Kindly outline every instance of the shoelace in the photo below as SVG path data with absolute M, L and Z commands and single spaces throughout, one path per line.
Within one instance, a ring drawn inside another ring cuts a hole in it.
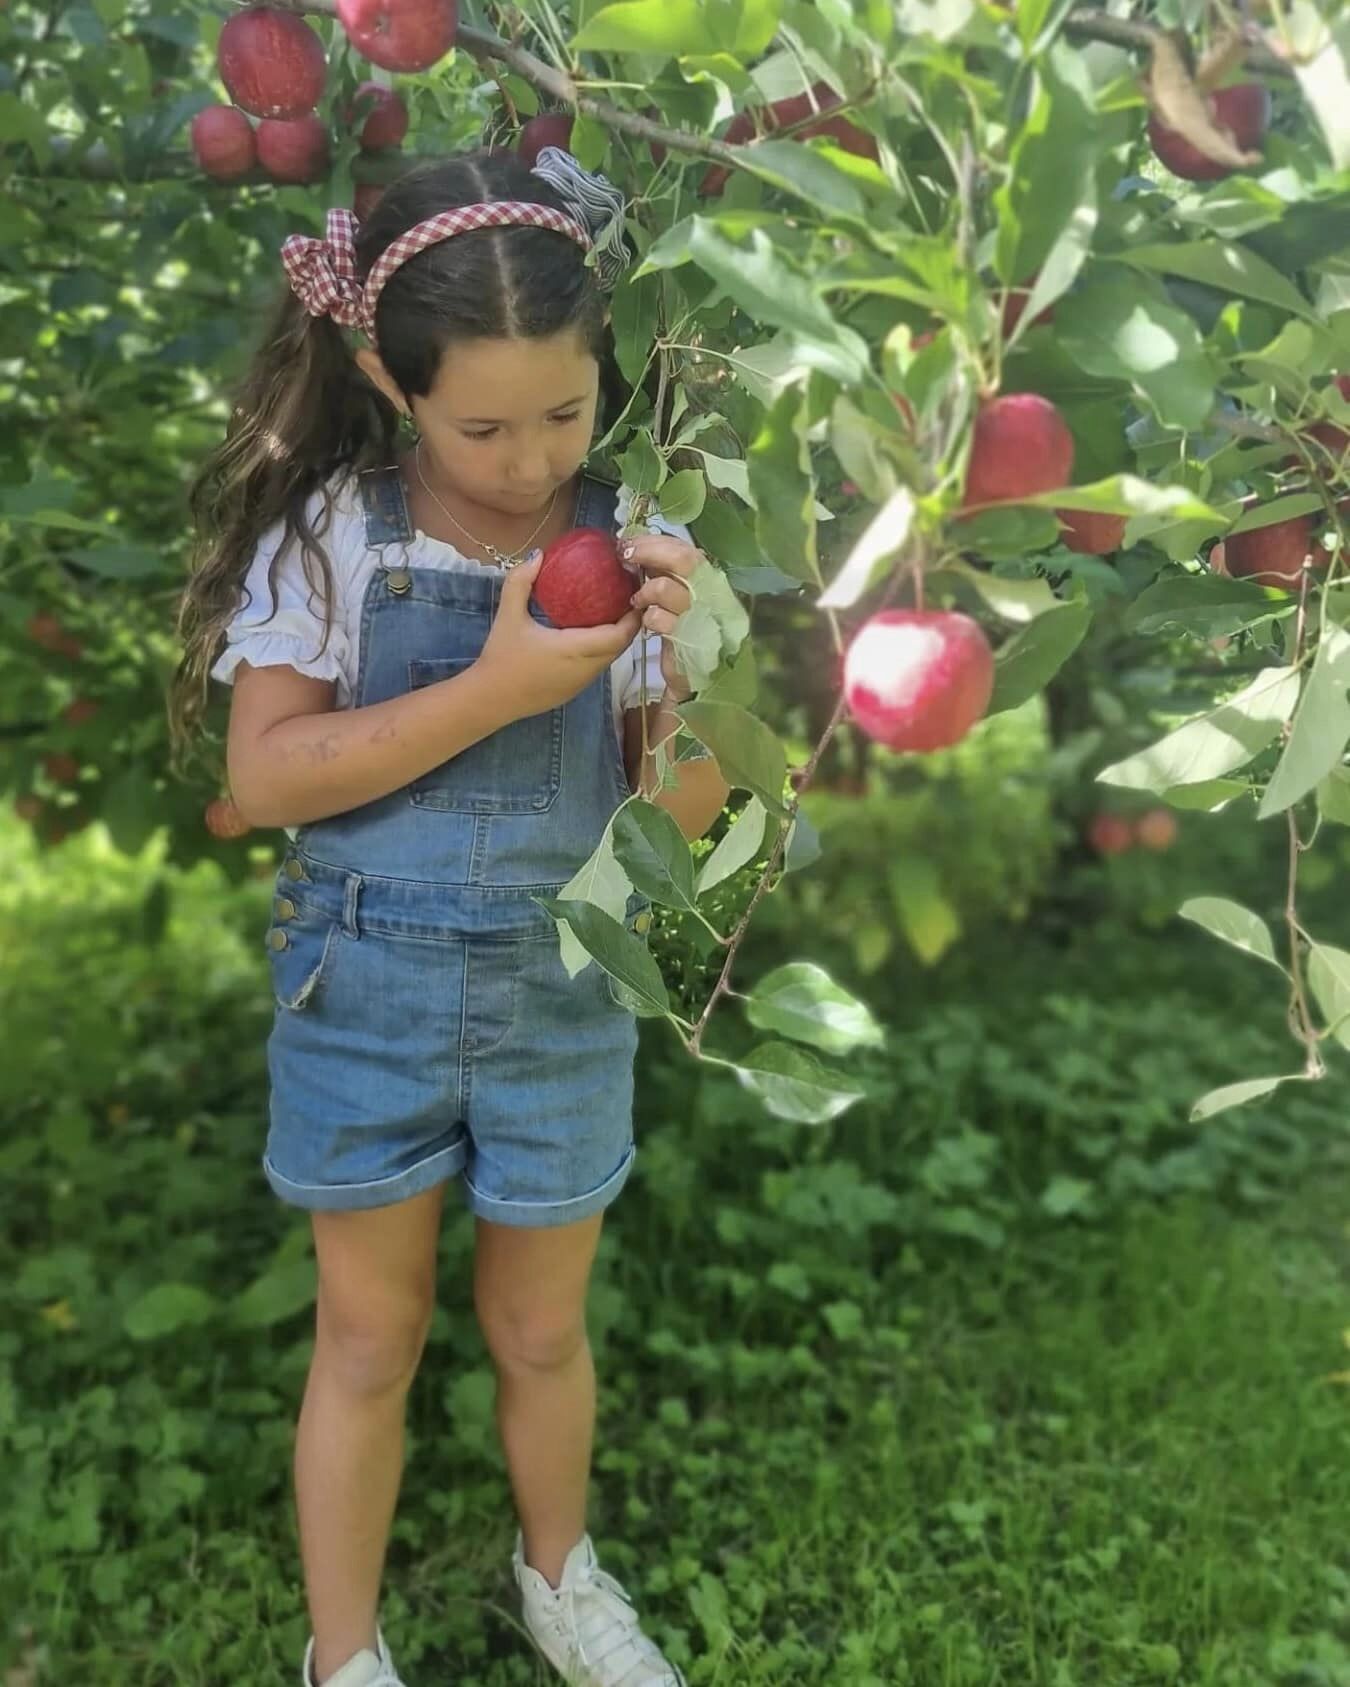
M 586 1668 L 598 1666 L 624 1646 L 633 1645 L 638 1653 L 632 1668 L 650 1664 L 667 1666 L 654 1642 L 640 1630 L 636 1611 L 623 1586 L 608 1572 L 596 1567 L 574 1587 L 569 1605 L 571 1640 L 578 1663 Z M 592 1657 L 588 1655 L 581 1633 L 577 1613 L 580 1594 L 593 1590 L 616 1598 L 622 1605 L 617 1608 L 609 1599 L 603 1602 L 604 1608 L 621 1629 L 616 1642 L 603 1653 Z

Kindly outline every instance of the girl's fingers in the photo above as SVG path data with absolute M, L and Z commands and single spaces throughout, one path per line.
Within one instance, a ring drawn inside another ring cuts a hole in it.
M 643 628 L 647 631 L 660 634 L 664 636 L 673 632 L 679 616 L 659 607 L 653 606 L 646 609 L 643 618 Z
M 639 534 L 620 541 L 620 556 L 629 566 L 647 571 L 664 572 L 685 578 L 693 572 L 704 559 L 702 553 L 687 541 L 669 535 L 655 534 Z M 624 546 L 631 547 L 626 553 Z
M 677 614 L 688 608 L 692 600 L 689 589 L 683 581 L 663 574 L 649 579 L 633 595 L 632 602 L 635 607 L 659 606 Z

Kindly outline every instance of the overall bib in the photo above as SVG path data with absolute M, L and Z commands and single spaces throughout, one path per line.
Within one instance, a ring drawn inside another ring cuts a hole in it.
M 512 722 L 406 786 L 357 809 L 299 827 L 279 870 L 268 947 L 277 1012 L 269 1041 L 270 1125 L 262 1170 L 280 1199 L 305 1209 L 348 1210 L 393 1204 L 462 1173 L 466 1205 L 482 1218 L 513 1225 L 549 1227 L 593 1216 L 616 1198 L 632 1167 L 632 1076 L 637 1024 L 595 962 L 570 979 L 561 963 L 556 926 L 532 898 L 556 895 L 596 847 L 613 812 L 630 794 L 612 707 L 609 667 L 568 703 Z M 382 553 L 362 604 L 354 708 L 370 705 L 456 675 L 479 657 L 498 606 L 505 572 L 487 565 L 468 573 L 408 565 L 407 546 L 415 537 L 397 467 L 361 476 L 367 542 Z M 613 528 L 615 490 L 583 479 L 575 524 Z M 634 894 L 626 909 L 629 930 L 646 929 L 648 902 Z

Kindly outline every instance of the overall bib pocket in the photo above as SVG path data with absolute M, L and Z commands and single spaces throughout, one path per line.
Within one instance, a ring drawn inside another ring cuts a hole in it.
M 340 921 L 282 893 L 274 901 L 273 920 L 266 937 L 274 997 L 279 1007 L 299 1011 L 310 1004 L 330 973 L 336 942 L 340 934 Z
M 409 789 L 413 806 L 452 812 L 482 814 L 543 812 L 553 806 L 561 787 L 563 753 L 564 709 L 559 707 L 505 725 L 412 783 Z M 452 677 L 468 668 L 476 657 L 413 659 L 408 662 L 410 692 Z

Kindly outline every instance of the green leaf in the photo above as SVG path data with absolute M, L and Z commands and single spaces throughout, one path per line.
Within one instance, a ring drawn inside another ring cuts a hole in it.
M 784 873 L 804 870 L 821 857 L 822 849 L 819 834 L 809 816 L 799 808 L 790 822 L 782 859 Z
M 908 851 L 892 863 L 888 876 L 889 889 L 903 931 L 914 952 L 925 965 L 933 965 L 959 937 L 962 929 L 959 913 L 942 889 L 937 867 L 930 859 Z
M 645 800 L 626 802 L 613 819 L 614 854 L 636 889 L 655 903 L 689 912 L 695 905 L 693 865 L 689 845 L 676 819 L 668 812 Z
M 1339 171 L 1350 169 L 1350 18 L 1335 18 L 1329 11 L 1325 17 L 1317 19 L 1315 26 L 1322 38 L 1319 50 L 1310 58 L 1294 55 L 1293 66 L 1304 95 L 1322 131 L 1334 168 Z
M 1295 715 L 1290 735 L 1258 808 L 1258 820 L 1285 810 L 1311 791 L 1340 764 L 1350 733 L 1350 705 L 1345 697 L 1350 684 L 1350 633 L 1340 627 L 1330 627 L 1321 639 Z
M 748 453 L 750 478 L 756 501 L 756 533 L 763 553 L 793 578 L 820 584 L 816 531 L 815 492 L 807 434 L 809 419 L 805 393 L 799 388 L 787 388 L 768 411 Z
M 624 484 L 636 493 L 649 493 L 658 490 L 666 474 L 666 465 L 648 430 L 642 429 L 635 434 L 631 443 L 620 460 L 620 469 Z
M 1333 823 L 1350 826 L 1350 770 L 1342 766 L 1334 769 L 1318 786 L 1317 795 L 1319 810 L 1324 818 Z
M 669 997 L 657 963 L 642 940 L 627 930 L 623 924 L 592 904 L 575 900 L 534 898 L 559 924 L 566 923 L 584 948 L 608 974 L 622 984 L 642 1010 L 650 1015 L 663 1016 L 670 1014 Z
M 1085 635 L 1091 619 L 1090 609 L 1086 601 L 1073 601 L 1038 616 L 996 652 L 995 684 L 987 715 L 992 715 L 1016 708 L 1041 691 L 1075 651 Z
M 638 387 L 654 351 L 660 317 L 662 278 L 657 274 L 645 274 L 634 280 L 621 281 L 612 294 L 612 322 L 616 359 L 622 373 L 631 387 Z
M 844 1054 L 860 1047 L 882 1046 L 885 1034 L 866 1005 L 836 983 L 823 969 L 811 962 L 795 962 L 778 967 L 757 982 L 744 1007 L 752 1026 L 816 1046 L 827 1053 Z
M 862 219 L 866 213 L 866 200 L 849 176 L 825 154 L 797 140 L 763 140 L 744 150 L 746 162 L 756 174 L 807 199 L 823 211 L 847 218 Z
M 185 1283 L 168 1282 L 156 1285 L 133 1301 L 124 1312 L 122 1323 L 125 1333 L 135 1341 L 146 1341 L 172 1334 L 183 1328 L 199 1326 L 213 1318 L 219 1309 L 217 1300 L 201 1288 Z
M 1322 499 L 1317 493 L 1305 492 L 1289 494 L 1257 505 L 1235 519 L 1224 537 L 1255 530 L 1302 515 L 1323 509 Z
M 1327 1028 L 1341 1045 L 1350 1049 L 1350 952 L 1340 948 L 1313 943 L 1310 947 L 1308 957 L 1308 977 L 1310 986 L 1325 1019 Z
M 998 575 L 959 560 L 949 562 L 933 576 L 936 581 L 948 577 L 965 582 L 993 612 L 1008 621 L 1026 623 L 1065 606 L 1065 601 L 1057 597 L 1046 580 L 1038 577 L 1022 578 Z
M 559 901 L 583 901 L 595 904 L 616 921 L 622 921 L 634 887 L 615 857 L 613 843 L 613 829 L 617 813 L 611 819 L 593 853 L 559 892 Z M 561 958 L 569 977 L 576 977 L 590 962 L 590 956 L 574 935 L 569 925 L 564 924 L 559 927 Z M 629 799 L 630 805 L 644 800 L 635 796 Z
M 695 525 L 694 537 L 698 545 L 707 555 L 730 568 L 752 569 L 758 567 L 763 559 L 755 533 L 745 519 L 725 500 L 713 498 L 708 500 Z
M 727 781 L 757 795 L 771 813 L 786 815 L 783 791 L 786 775 L 786 753 L 782 744 L 766 724 L 734 703 L 697 700 L 683 704 L 676 710 L 694 736 L 712 751 Z
M 902 550 L 908 539 L 915 508 L 913 493 L 906 487 L 901 487 L 893 493 L 873 517 L 854 544 L 839 572 L 818 599 L 820 608 L 850 608 L 886 573 L 891 560 Z
M 1084 1179 L 1060 1174 L 1052 1178 L 1042 1193 L 1039 1204 L 1046 1213 L 1053 1217 L 1061 1218 L 1088 1211 L 1092 1208 L 1095 1191 L 1093 1183 Z
M 247 1328 L 270 1328 L 308 1310 L 313 1305 L 317 1275 L 314 1259 L 306 1257 L 274 1266 L 252 1282 L 231 1304 L 230 1311 L 234 1324 Z
M 1242 781 L 1216 779 L 1172 787 L 1161 794 L 1168 805 L 1187 811 L 1219 812 L 1236 800 L 1251 794 L 1251 787 Z
M 1162 245 L 1125 246 L 1118 260 L 1132 267 L 1180 276 L 1233 293 L 1273 305 L 1278 309 L 1299 316 L 1316 317 L 1311 306 L 1295 286 L 1276 268 L 1240 244 L 1211 238 L 1201 241 Z
M 687 583 L 691 597 L 691 608 L 711 620 L 716 636 L 711 658 L 706 664 L 698 661 L 693 669 L 681 659 L 681 664 L 695 690 L 702 691 L 711 683 L 715 669 L 732 658 L 740 651 L 749 631 L 749 617 L 722 570 L 704 558 L 688 578 Z M 684 615 L 676 622 L 675 636 L 678 645 Z
M 1026 504 L 1100 513 L 1156 516 L 1170 521 L 1197 520 L 1213 522 L 1216 529 L 1223 525 L 1223 516 L 1189 488 L 1177 485 L 1157 486 L 1131 474 L 1118 474 L 1086 485 L 1070 487 L 1028 498 Z
M 589 50 L 650 53 L 666 56 L 705 52 L 713 43 L 704 6 L 697 0 L 620 0 L 615 4 L 606 6 L 590 18 L 574 38 L 573 45 L 579 51 Z
M 879 503 L 885 501 L 895 489 L 897 476 L 888 448 L 894 438 L 894 431 L 886 429 L 857 407 L 848 396 L 841 394 L 835 401 L 831 414 L 830 433 L 831 446 L 845 476 L 853 480 L 868 499 Z
M 1147 635 L 1174 628 L 1204 637 L 1231 634 L 1271 615 L 1272 605 L 1263 588 L 1253 582 L 1205 572 L 1187 575 L 1167 574 L 1143 591 L 1124 613 L 1125 630 Z
M 757 797 L 752 796 L 702 865 L 696 881 L 696 893 L 700 898 L 710 889 L 733 875 L 756 858 L 762 849 L 768 816 L 764 806 Z
M 744 644 L 733 658 L 724 664 L 704 694 L 701 700 L 731 702 L 749 709 L 756 700 L 758 689 L 758 676 L 753 645 Z
M 1188 899 L 1178 910 L 1180 916 L 1198 925 L 1215 936 L 1241 950 L 1284 970 L 1275 953 L 1272 937 L 1266 924 L 1260 917 L 1229 899 L 1209 896 Z
M 1204 714 L 1182 725 L 1148 748 L 1100 771 L 1096 779 L 1101 783 L 1165 793 L 1169 788 L 1214 779 L 1245 765 L 1277 736 L 1295 706 L 1299 690 L 1299 672 L 1295 667 L 1271 667 L 1262 671 L 1248 687 Z
M 846 1075 L 823 1064 L 810 1051 L 782 1043 L 762 1044 L 738 1062 L 719 1061 L 715 1063 L 728 1066 L 745 1088 L 758 1097 L 773 1116 L 796 1122 L 815 1124 L 830 1122 L 863 1096 L 863 1091 L 852 1084 Z
M 688 524 L 697 519 L 706 501 L 706 483 L 702 472 L 695 468 L 688 468 L 671 475 L 661 488 L 660 497 L 661 513 L 670 521 Z
M 1152 287 L 1139 277 L 1114 271 L 1094 276 L 1057 306 L 1056 333 L 1059 348 L 1087 374 L 1130 382 L 1147 400 L 1163 425 L 1194 432 L 1203 426 L 1213 407 L 1216 370 L 1193 319 L 1166 301 L 1160 287 Z
M 781 259 L 764 228 L 749 229 L 749 250 L 728 240 L 712 221 L 695 215 L 656 240 L 636 274 L 693 260 L 756 322 L 783 328 L 794 336 L 797 361 L 850 384 L 863 380 L 869 365 L 868 345 L 856 331 L 837 322 L 810 282 Z
M 1039 270 L 1068 230 L 1074 234 L 1057 253 L 1056 292 L 1048 289 L 1037 310 L 1060 296 L 1072 282 L 1090 246 L 1096 219 L 1096 159 L 1104 140 L 1093 88 L 1081 50 L 1059 42 L 1037 64 L 1039 88 L 1025 123 L 1014 144 L 1005 183 L 995 195 L 998 223 L 995 263 L 1000 279 L 1008 285 L 1025 282 Z
M 1298 1075 L 1288 1075 L 1245 1080 L 1213 1090 L 1194 1103 L 1189 1116 L 1191 1122 L 1199 1122 L 1220 1112 L 1272 1093 L 1281 1085 Z

